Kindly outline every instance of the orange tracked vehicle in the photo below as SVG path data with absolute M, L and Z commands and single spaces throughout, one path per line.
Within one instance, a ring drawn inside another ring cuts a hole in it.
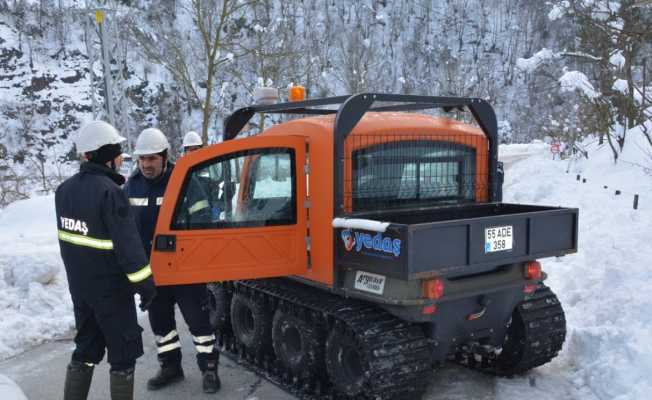
M 488 373 L 506 376 L 521 373 L 555 358 L 565 338 L 565 315 L 555 295 L 545 286 L 539 258 L 562 255 L 577 251 L 577 209 L 502 203 L 502 168 L 497 159 L 497 126 L 492 106 L 480 99 L 368 93 L 239 109 L 226 120 L 223 142 L 189 154 L 178 161 L 167 188 L 157 225 L 151 261 L 157 285 L 211 282 L 211 309 L 220 343 L 246 365 L 304 398 L 418 398 L 427 386 L 433 365 L 449 359 Z M 309 116 L 278 124 L 253 137 L 235 138 L 255 113 L 303 114 Z M 477 126 L 450 119 L 412 113 L 424 109 L 469 111 Z

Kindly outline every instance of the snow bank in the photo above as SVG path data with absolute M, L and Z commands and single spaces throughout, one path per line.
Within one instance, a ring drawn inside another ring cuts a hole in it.
M 509 156 L 539 154 L 540 152 L 547 151 L 549 152 L 549 145 L 540 140 L 536 140 L 531 143 L 523 144 L 518 144 L 500 145 L 499 150 L 499 157 L 501 158 Z
M 75 326 L 65 272 L 60 257 L 57 239 L 53 196 L 45 196 L 17 202 L 0 211 L 0 242 L 2 246 L 0 254 L 0 308 L 3 314 L 0 323 L 0 360 L 22 352 L 29 346 L 51 339 L 69 330 Z
M 27 400 L 27 398 L 21 389 L 10 379 L 4 375 L 0 374 L 0 398 L 4 400 Z
M 568 174 L 569 160 L 553 161 L 547 148 L 536 152 L 507 171 L 504 189 L 505 201 L 510 202 L 558 205 L 580 208 L 579 253 L 559 259 L 543 260 L 544 269 L 549 275 L 548 285 L 557 293 L 566 311 L 568 334 L 561 356 L 550 364 L 534 372 L 539 382 L 569 381 L 575 392 L 570 398 L 634 400 L 647 398 L 652 390 L 652 313 L 652 270 L 649 265 L 652 258 L 652 174 L 641 167 L 646 161 L 646 150 L 649 146 L 639 132 L 631 130 L 619 163 L 614 165 L 608 145 L 597 147 L 597 141 L 589 140 L 586 145 L 590 157 L 572 162 Z M 632 210 L 633 196 L 637 192 L 641 197 L 639 210 Z M 577 173 L 588 180 L 585 184 L 576 180 Z M 616 189 L 623 191 L 619 197 L 613 193 Z M 500 150 L 510 151 L 507 145 Z

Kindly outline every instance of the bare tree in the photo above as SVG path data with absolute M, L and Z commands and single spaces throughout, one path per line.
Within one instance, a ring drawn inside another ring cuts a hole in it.
M 216 78 L 221 68 L 226 64 L 246 54 L 237 42 L 241 35 L 242 24 L 251 8 L 258 1 L 220 0 L 191 0 L 189 6 L 177 5 L 180 9 L 175 11 L 175 15 L 153 15 L 153 29 L 149 32 L 141 29 L 135 22 L 130 25 L 130 30 L 149 60 L 166 68 L 180 87 L 186 100 L 189 104 L 189 109 L 195 104 L 202 108 L 202 135 L 203 141 L 208 142 L 208 129 L 219 98 L 215 99 L 216 94 Z M 182 30 L 171 23 L 181 14 L 188 16 L 193 22 L 192 30 Z M 192 40 L 195 36 L 199 40 Z

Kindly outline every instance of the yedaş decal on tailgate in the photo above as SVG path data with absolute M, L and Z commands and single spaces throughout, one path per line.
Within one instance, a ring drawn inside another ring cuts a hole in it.
M 367 255 L 374 256 L 383 256 L 380 254 L 362 250 L 373 250 L 380 253 L 392 254 L 395 257 L 399 257 L 401 253 L 401 240 L 385 236 L 381 232 L 374 235 L 361 232 L 352 231 L 348 229 L 344 229 L 341 233 L 341 236 L 345 249 L 350 252 L 354 250 L 359 253 L 362 252 Z

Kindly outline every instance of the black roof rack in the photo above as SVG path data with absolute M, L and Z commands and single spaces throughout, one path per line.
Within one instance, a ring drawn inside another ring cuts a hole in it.
M 411 111 L 440 108 L 447 112 L 454 109 L 463 110 L 468 109 L 488 139 L 489 143 L 489 172 L 490 201 L 495 201 L 497 197 L 497 183 L 496 179 L 497 163 L 497 123 L 495 114 L 491 105 L 483 99 L 475 98 L 422 96 L 378 93 L 362 93 L 356 94 L 269 105 L 255 105 L 238 109 L 225 120 L 223 140 L 233 140 L 256 113 L 322 115 L 336 114 L 334 130 L 334 176 L 335 182 L 343 182 L 343 149 L 344 141 L 366 112 Z M 343 196 L 343 188 L 341 184 L 336 184 L 334 190 L 334 216 L 343 215 L 344 211 Z M 330 105 L 337 105 L 337 108 L 324 108 Z M 393 103 L 388 105 L 379 105 L 375 103 Z

